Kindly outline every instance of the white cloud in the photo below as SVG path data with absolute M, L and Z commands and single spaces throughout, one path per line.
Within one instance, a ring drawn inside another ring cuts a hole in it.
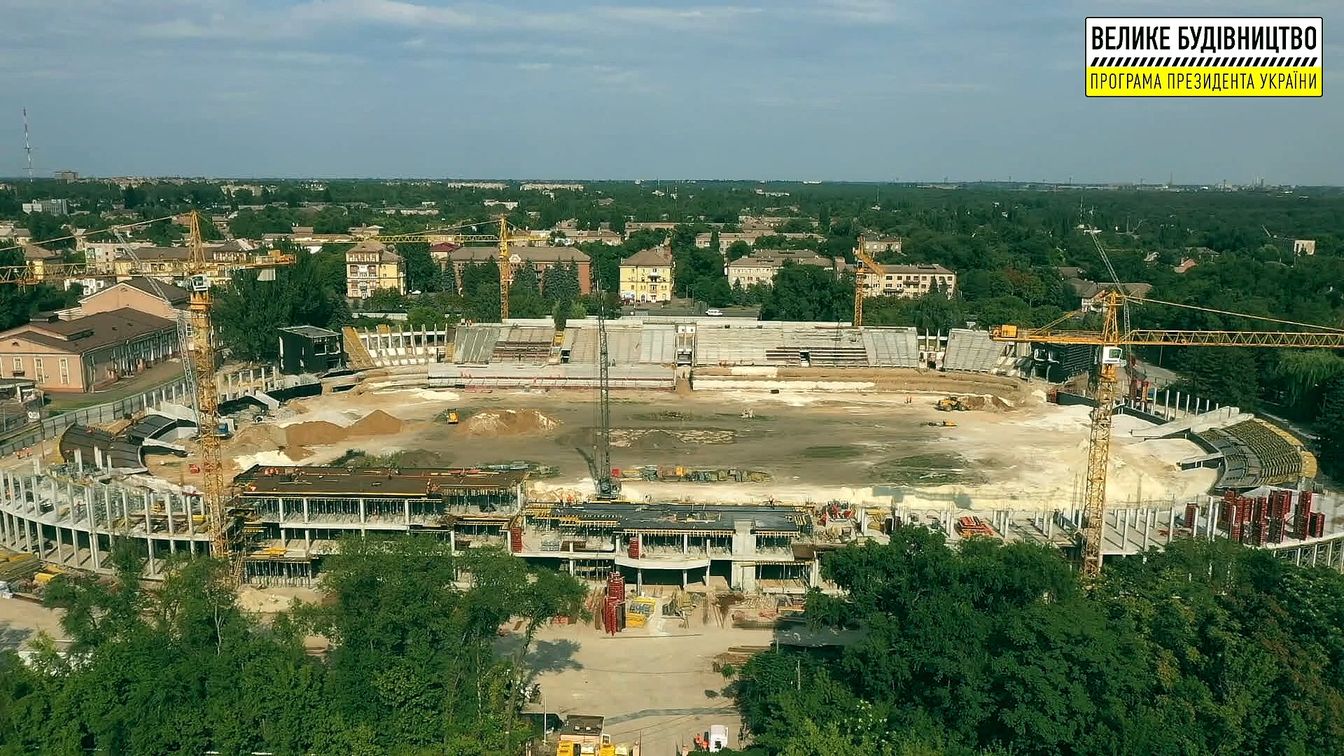
M 478 25 L 481 20 L 479 15 L 453 7 L 425 5 L 401 0 L 312 0 L 291 9 L 287 15 L 291 20 L 302 23 L 343 24 L 377 23 L 397 26 L 467 28 Z

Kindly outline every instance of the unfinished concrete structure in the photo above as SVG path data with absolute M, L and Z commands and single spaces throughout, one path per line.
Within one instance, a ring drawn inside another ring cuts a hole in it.
M 250 509 L 254 550 L 246 563 L 247 577 L 262 584 L 306 584 L 315 576 L 322 557 L 335 551 L 337 539 L 349 535 L 428 533 L 445 540 L 453 551 L 487 545 L 503 546 L 505 529 L 521 508 L 526 471 L 424 468 L 394 470 L 299 466 L 281 467 L 255 466 L 234 478 L 239 503 Z
M 547 563 L 581 577 L 602 578 L 614 570 L 622 571 L 638 590 L 646 581 L 685 586 L 690 582 L 722 577 L 732 588 L 743 591 L 800 592 L 821 584 L 816 556 L 818 544 L 836 545 L 839 535 L 828 530 L 829 539 L 817 532 L 810 508 L 779 505 L 647 504 L 624 502 L 578 502 L 553 505 L 534 504 L 526 508 L 510 539 L 513 554 L 540 563 Z

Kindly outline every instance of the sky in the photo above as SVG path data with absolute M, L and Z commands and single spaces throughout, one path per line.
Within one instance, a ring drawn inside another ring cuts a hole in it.
M 617 0 L 300 0 L 0 0 L 0 176 L 25 172 L 21 108 L 28 108 L 35 171 L 42 176 L 62 168 L 92 175 L 255 177 L 396 177 L 917 181 L 1000 180 L 1122 182 L 1344 184 L 1344 81 L 1333 66 L 1344 65 L 1344 44 L 1331 33 L 1344 27 L 1344 3 L 1339 0 L 1033 0 L 759 0 L 624 2 Z M 1300 15 L 1324 17 L 1325 97 L 1284 99 L 1089 99 L 1084 96 L 1084 19 L 1089 15 Z

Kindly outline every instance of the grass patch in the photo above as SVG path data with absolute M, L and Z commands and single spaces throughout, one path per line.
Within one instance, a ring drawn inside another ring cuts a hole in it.
M 865 452 L 861 447 L 853 445 L 833 445 L 831 446 L 818 446 L 808 447 L 802 450 L 802 455 L 809 459 L 840 459 L 860 457 Z
M 876 463 L 870 469 L 870 477 L 876 482 L 894 485 L 927 486 L 979 483 L 980 478 L 960 455 L 948 453 L 930 453 L 890 459 Z

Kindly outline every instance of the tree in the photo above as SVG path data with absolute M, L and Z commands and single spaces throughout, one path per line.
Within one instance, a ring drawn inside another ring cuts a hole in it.
M 455 264 L 449 259 L 442 268 L 438 290 L 444 292 L 451 294 L 458 294 L 459 292 Z
M 750 245 L 746 242 L 740 239 L 732 242 L 728 247 L 726 256 L 728 261 L 730 262 L 750 254 L 752 250 Z
M 1328 383 L 1322 392 L 1322 399 L 1318 413 L 1317 428 L 1320 438 L 1321 463 L 1328 473 L 1337 477 L 1344 477 L 1344 376 L 1337 376 Z
M 833 321 L 848 320 L 852 308 L 852 280 L 841 280 L 831 271 L 817 266 L 801 265 L 788 261 L 778 271 L 768 297 L 762 306 L 761 318 L 766 320 Z
M 555 302 L 552 311 L 553 324 L 557 331 L 563 331 L 566 326 L 572 308 L 575 303 L 567 301 L 561 300 Z
M 407 287 L 413 291 L 429 292 L 438 291 L 441 281 L 441 274 L 437 266 L 431 257 L 428 244 L 424 242 L 414 242 L 410 243 L 398 243 L 397 249 L 405 264 Z

